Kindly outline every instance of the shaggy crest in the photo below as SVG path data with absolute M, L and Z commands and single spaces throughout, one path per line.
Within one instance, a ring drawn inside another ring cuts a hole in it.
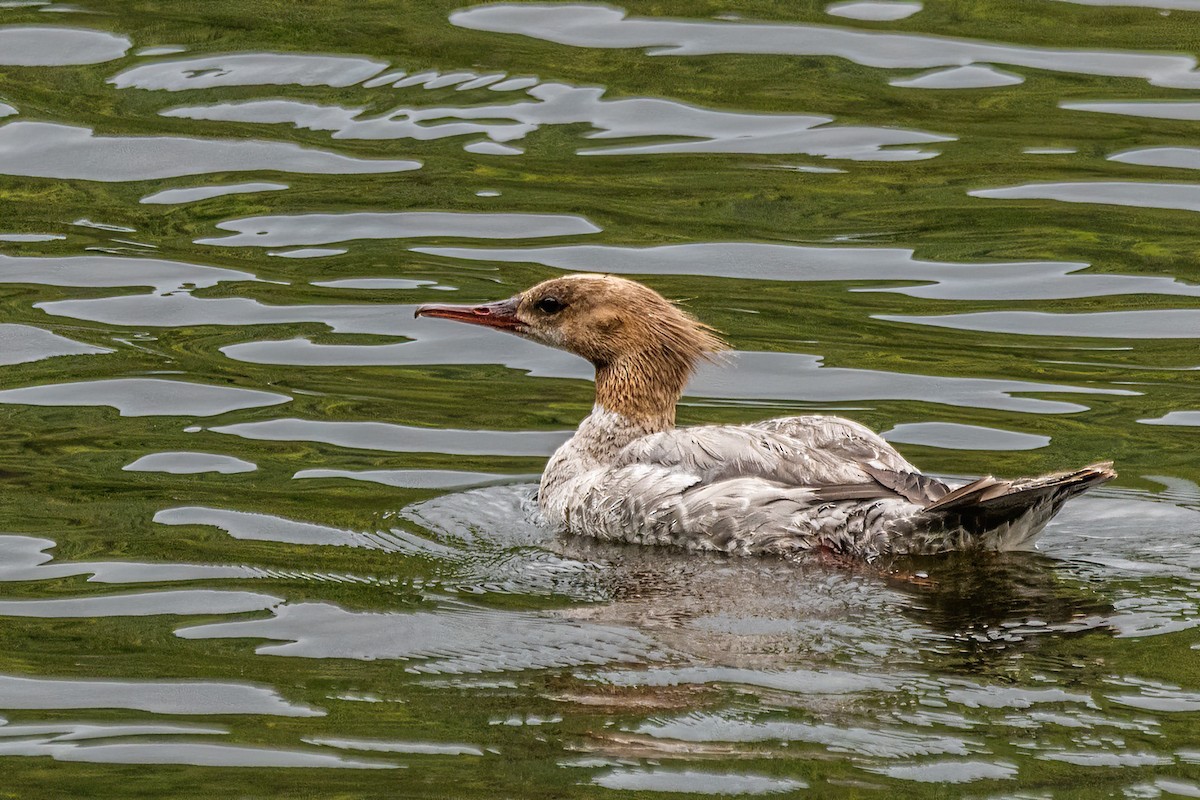
M 716 331 L 645 285 L 611 275 L 577 274 L 547 280 L 505 301 L 478 306 L 421 306 L 416 315 L 441 317 L 501 329 L 584 357 L 596 367 L 596 403 L 633 421 L 648 430 L 663 430 L 674 425 L 675 405 L 700 361 L 714 359 L 729 348 Z
M 596 366 L 596 403 L 601 406 L 654 429 L 667 429 L 674 424 L 675 405 L 700 361 L 712 359 L 729 348 L 716 331 L 645 285 L 615 276 L 582 274 L 553 279 L 534 286 L 522 294 L 518 315 L 532 317 L 529 336 L 585 357 Z M 564 306 L 553 314 L 538 314 L 539 307 L 548 307 L 560 303 Z

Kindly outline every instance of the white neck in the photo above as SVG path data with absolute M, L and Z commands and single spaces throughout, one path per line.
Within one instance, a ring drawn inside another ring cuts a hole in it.
M 546 465 L 541 481 L 540 492 L 543 503 L 562 485 L 589 470 L 612 464 L 621 450 L 636 439 L 653 433 L 657 430 L 643 422 L 639 422 L 597 404 L 590 415 L 581 422 L 575 434 L 555 452 Z

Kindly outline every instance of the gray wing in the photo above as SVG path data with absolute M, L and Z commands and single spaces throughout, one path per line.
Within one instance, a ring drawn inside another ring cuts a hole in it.
M 870 557 L 893 550 L 889 539 L 922 509 L 896 494 L 873 491 L 873 497 L 823 498 L 824 490 L 789 486 L 759 477 L 732 477 L 709 480 L 673 467 L 656 464 L 633 464 L 609 470 L 589 481 L 586 490 L 572 496 L 564 513 L 573 531 L 599 538 L 641 544 L 666 545 L 744 555 L 768 554 L 786 556 L 820 547 Z
M 799 416 L 766 421 L 748 426 L 703 426 L 670 430 L 641 438 L 620 451 L 615 467 L 645 464 L 679 469 L 696 477 L 699 483 L 711 484 L 734 478 L 759 478 L 778 486 L 822 489 L 819 499 L 828 500 L 899 496 L 918 504 L 932 503 L 950 490 L 942 483 L 924 476 L 878 435 L 858 423 L 841 418 L 821 416 Z

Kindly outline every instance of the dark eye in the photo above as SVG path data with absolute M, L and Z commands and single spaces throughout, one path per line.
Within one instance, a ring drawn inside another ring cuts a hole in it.
M 547 314 L 556 314 L 564 308 L 565 304 L 557 298 L 552 296 L 548 296 L 542 298 L 535 303 L 535 307 L 540 311 Z

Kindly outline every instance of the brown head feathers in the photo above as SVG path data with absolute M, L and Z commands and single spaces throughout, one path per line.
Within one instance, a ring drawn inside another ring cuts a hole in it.
M 636 353 L 657 352 L 660 357 L 693 364 L 728 348 L 715 331 L 648 287 L 632 280 L 606 275 L 579 274 L 548 280 L 521 293 L 517 314 L 529 329 L 524 335 L 584 357 L 599 367 Z
M 673 426 L 675 405 L 700 360 L 711 360 L 729 347 L 716 332 L 644 284 L 610 275 L 577 274 L 547 280 L 505 301 L 478 306 L 424 306 L 417 310 L 417 316 L 434 316 L 503 329 L 586 358 L 596 366 L 597 403 L 608 411 L 616 412 L 649 428 L 664 429 Z
M 550 279 L 521 293 L 517 314 L 529 329 L 522 335 L 585 357 L 596 366 L 597 404 L 652 428 L 665 430 L 674 424 L 675 405 L 698 363 L 729 348 L 715 331 L 643 284 L 613 276 L 582 274 Z

